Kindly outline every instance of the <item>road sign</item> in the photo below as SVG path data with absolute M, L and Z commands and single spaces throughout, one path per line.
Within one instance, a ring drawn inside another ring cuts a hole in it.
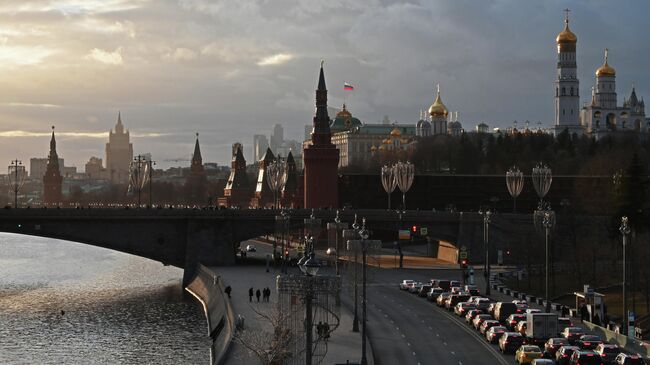
M 461 245 L 460 251 L 467 251 L 467 248 L 464 244 L 462 247 Z
M 465 251 L 460 251 L 459 254 L 459 258 L 462 259 L 467 259 L 467 252 Z
M 428 228 L 426 227 L 421 227 L 420 230 L 420 235 L 423 236 L 427 236 L 428 234 Z
M 410 231 L 408 230 L 399 230 L 398 235 L 399 236 L 399 240 L 410 240 L 411 236 L 410 235 Z

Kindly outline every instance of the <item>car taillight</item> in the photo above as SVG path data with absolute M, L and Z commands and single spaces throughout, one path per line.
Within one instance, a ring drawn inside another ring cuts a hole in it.
M 584 342 L 585 347 L 586 346 L 590 346 L 591 345 L 590 342 Z M 590 353 L 589 356 L 592 356 Z
M 600 357 L 606 357 L 606 354 L 604 353 L 600 355 L 602 356 Z

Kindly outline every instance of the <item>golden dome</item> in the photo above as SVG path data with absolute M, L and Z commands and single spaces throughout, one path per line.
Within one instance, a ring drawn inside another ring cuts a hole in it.
M 440 89 L 438 85 L 437 95 L 436 98 L 434 102 L 430 107 L 428 111 L 430 116 L 435 117 L 447 117 L 448 115 L 448 110 L 444 104 L 441 100 L 440 95 Z
M 385 151 L 385 146 L 383 145 L 381 145 L 378 149 L 383 151 L 384 149 Z
M 569 28 L 568 22 L 568 18 L 566 19 L 565 20 L 565 27 L 563 31 L 559 33 L 556 39 L 557 44 L 572 43 L 576 43 L 577 41 L 577 37 Z
M 616 75 L 616 73 L 615 69 L 608 65 L 608 49 L 605 49 L 605 60 L 603 65 L 596 70 L 596 76 L 600 77 L 603 76 L 612 76 L 612 77 Z
M 377 150 L 377 147 L 374 145 L 371 146 L 371 151 L 373 152 Z
M 390 136 L 393 137 L 401 137 L 401 133 L 402 134 L 398 128 L 396 127 L 390 132 Z
M 350 112 L 346 109 L 346 105 L 344 104 L 343 103 L 343 107 L 341 111 L 340 111 L 336 114 L 336 118 L 350 119 L 352 116 Z

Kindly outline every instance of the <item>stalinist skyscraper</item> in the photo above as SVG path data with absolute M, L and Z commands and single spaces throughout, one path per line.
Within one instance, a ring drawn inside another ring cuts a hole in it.
M 109 141 L 106 145 L 106 171 L 107 177 L 113 184 L 126 184 L 129 180 L 129 167 L 130 163 L 133 159 L 133 147 L 130 141 L 129 131 L 124 129 L 121 119 L 121 113 L 118 113 L 118 118 L 115 130 L 111 130 L 109 134 Z

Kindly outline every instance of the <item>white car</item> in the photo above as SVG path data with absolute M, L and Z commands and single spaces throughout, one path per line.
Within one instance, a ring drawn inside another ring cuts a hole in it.
M 256 252 L 256 249 L 255 245 L 250 244 L 246 246 L 246 251 L 249 252 Z
M 404 280 L 399 284 L 399 288 L 402 290 L 407 290 L 411 287 L 412 287 L 417 283 L 413 280 Z

